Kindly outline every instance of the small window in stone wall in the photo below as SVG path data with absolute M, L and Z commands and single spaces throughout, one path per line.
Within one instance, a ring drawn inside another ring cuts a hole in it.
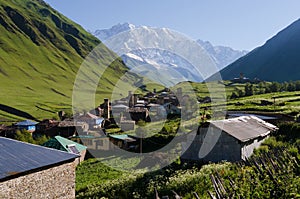
M 99 146 L 103 146 L 104 144 L 103 140 L 98 140 L 96 141 L 95 141 L 98 147 Z
M 93 140 L 89 139 L 85 139 L 82 141 L 85 146 L 92 146 L 93 144 Z
M 97 140 L 97 145 L 99 146 L 103 146 L 104 144 L 103 140 Z

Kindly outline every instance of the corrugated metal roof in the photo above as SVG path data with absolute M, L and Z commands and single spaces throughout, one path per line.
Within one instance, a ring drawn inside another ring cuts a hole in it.
M 211 124 L 216 127 L 223 130 L 225 132 L 239 140 L 243 142 L 259 137 L 267 136 L 270 132 L 278 130 L 278 128 L 277 127 L 254 116 L 242 116 L 236 118 L 223 120 L 215 121 L 211 121 Z
M 125 135 L 109 135 L 109 137 L 111 137 L 115 139 L 123 140 L 129 142 L 133 142 L 137 140 L 133 138 L 128 136 L 129 135 L 123 134 Z
M 38 124 L 38 122 L 36 122 L 29 120 L 24 120 L 26 121 L 22 121 L 15 124 L 17 126 L 30 126 Z
M 119 104 L 112 106 L 112 108 L 130 108 L 127 106 L 122 104 Z
M 0 181 L 6 180 L 4 178 L 12 178 L 16 175 L 19 175 L 25 172 L 29 172 L 33 170 L 40 169 L 53 165 L 73 160 L 79 156 L 77 155 L 40 146 L 26 143 L 2 137 L 0 137 L 0 152 L 1 150 L 0 159 Z
M 146 106 L 150 107 L 160 107 L 162 105 L 151 103 Z
M 65 150 L 65 146 L 64 148 L 55 138 L 52 138 L 46 142 L 41 145 L 48 148 L 50 148 L 55 149 L 63 151 L 68 152 L 66 148 Z
M 87 149 L 87 147 L 83 145 L 78 143 L 65 138 L 60 136 L 55 136 L 55 138 L 68 152 L 72 152 L 68 149 L 68 147 L 66 146 L 74 144 L 79 151 L 79 152 L 83 151 Z
M 86 150 L 87 148 L 87 147 L 83 145 L 65 138 L 60 136 L 55 136 L 55 137 L 44 143 L 43 146 L 50 148 L 55 149 L 72 153 L 73 151 L 68 147 L 67 146 L 71 145 L 75 145 L 76 149 L 80 152 Z
M 273 120 L 278 119 L 278 117 L 263 115 L 254 114 L 240 113 L 232 113 L 227 115 L 231 118 L 233 118 L 243 116 L 254 116 L 259 118 L 263 120 Z

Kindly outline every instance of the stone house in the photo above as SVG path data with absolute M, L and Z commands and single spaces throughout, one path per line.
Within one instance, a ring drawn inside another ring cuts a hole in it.
M 123 104 L 117 104 L 113 106 L 112 107 L 112 115 L 115 121 L 118 123 L 124 118 L 130 118 L 129 112 L 128 111 L 129 107 Z
M 167 103 L 163 105 L 164 108 L 168 116 L 170 114 L 175 114 L 179 115 L 181 113 L 181 109 L 171 103 Z
M 81 135 L 70 137 L 70 140 L 82 144 L 88 148 L 86 149 L 90 152 L 94 152 L 95 150 L 108 151 L 111 149 L 113 144 L 112 144 L 107 136 L 104 131 L 100 130 L 96 132 L 94 132 L 90 131 L 88 135 Z
M 268 138 L 271 133 L 278 130 L 277 127 L 254 116 L 242 116 L 236 118 L 223 120 L 211 121 L 207 127 L 203 127 L 199 128 L 197 134 L 192 141 L 188 139 L 182 146 L 184 152 L 182 156 L 183 159 L 196 160 L 201 160 L 205 162 L 218 162 L 223 160 L 235 162 L 236 161 L 245 160 L 250 157 L 253 153 L 254 149 L 258 148 L 265 139 Z
M 86 113 L 86 114 L 76 117 L 76 120 L 80 122 L 85 122 L 89 125 L 89 129 L 97 129 L 102 127 L 102 124 L 104 120 L 104 118 L 102 118 L 90 113 Z
M 135 121 L 129 120 L 124 120 L 120 121 L 120 126 L 121 130 L 125 132 L 127 131 L 131 131 L 135 129 Z
M 36 129 L 35 133 L 42 134 L 44 134 L 51 137 L 55 136 L 55 134 L 56 134 L 58 130 L 57 127 L 59 123 L 60 122 L 55 120 L 49 119 L 44 119 L 44 120 L 40 122 L 36 125 Z
M 75 159 L 78 158 L 78 155 L 73 154 L 40 146 L 29 144 L 6 138 L 0 137 L 0 148 L 1 152 L 0 161 L 0 198 L 56 198 L 67 199 L 75 198 Z
M 80 122 L 72 120 L 66 120 L 59 122 L 59 123 L 57 127 L 58 129 L 57 134 L 63 137 L 67 137 L 66 138 L 76 135 L 80 135 L 87 134 L 87 133 L 89 129 L 89 124 L 85 122 Z
M 115 146 L 125 150 L 136 150 L 134 149 L 138 148 L 139 142 L 138 138 L 135 137 L 130 135 L 122 134 L 120 135 L 109 135 L 110 142 L 114 144 Z

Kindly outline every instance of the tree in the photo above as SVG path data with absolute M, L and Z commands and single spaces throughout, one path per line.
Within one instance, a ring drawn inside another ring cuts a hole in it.
M 253 94 L 253 85 L 249 83 L 247 83 L 245 87 L 245 96 L 252 96 Z
M 295 91 L 296 87 L 295 88 L 295 83 L 293 82 L 289 82 L 287 86 L 287 90 L 290 91 Z
M 50 139 L 45 136 L 46 135 L 41 135 L 34 138 L 33 137 L 31 133 L 25 130 L 17 130 L 17 131 L 14 138 L 15 139 L 20 141 L 29 143 L 34 144 L 40 145 L 44 143 Z
M 234 99 L 238 98 L 238 94 L 237 96 L 236 92 L 232 92 L 232 96 L 231 94 L 230 99 Z
M 35 141 L 32 136 L 31 133 L 25 130 L 17 130 L 16 134 L 15 135 L 15 139 L 20 141 L 30 143 L 35 144 Z
M 258 91 L 259 89 L 258 94 L 264 94 L 265 92 L 266 85 L 265 82 L 260 82 L 258 85 Z
M 238 97 L 244 97 L 244 93 L 243 90 L 239 89 L 236 89 L 236 90 Z
M 272 92 L 276 92 L 280 91 L 280 87 L 281 87 L 279 83 L 277 82 L 272 82 L 269 87 L 271 93 Z
M 295 89 L 296 91 L 300 91 L 300 81 L 298 80 L 296 81 L 295 82 Z

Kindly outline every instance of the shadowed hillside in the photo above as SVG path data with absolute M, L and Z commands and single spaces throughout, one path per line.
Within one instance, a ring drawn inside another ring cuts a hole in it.
M 255 49 L 245 56 L 241 58 L 221 71 L 221 74 L 224 80 L 232 79 L 235 77 L 239 77 L 239 73 L 244 73 L 245 77 L 254 78 L 256 77 L 263 80 L 285 82 L 283 81 L 300 80 L 300 58 L 299 54 L 300 50 L 300 20 L 297 20 L 289 26 L 280 32 L 275 36 L 269 40 L 262 46 Z

